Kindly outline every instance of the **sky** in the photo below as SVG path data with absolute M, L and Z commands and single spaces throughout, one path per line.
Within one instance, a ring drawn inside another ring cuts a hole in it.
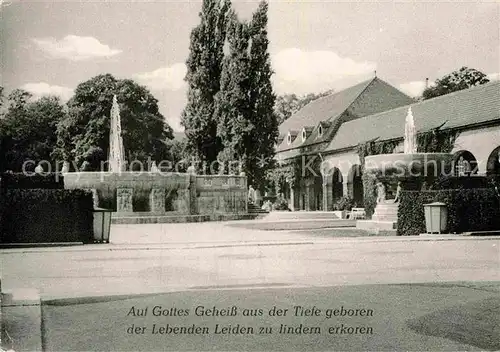
M 463 66 L 475 68 L 487 74 L 493 79 L 498 79 L 500 70 L 500 2 L 404 1 L 296 1 L 270 0 L 268 28 L 275 94 L 295 93 L 299 94 L 316 93 L 331 89 L 339 90 L 371 78 L 376 74 L 380 78 L 412 96 L 417 96 L 423 91 L 426 77 L 431 82 Z M 67 100 L 78 84 L 99 74 L 110 73 L 119 78 L 131 78 L 148 87 L 159 102 L 161 112 L 174 130 L 181 130 L 180 115 L 186 103 L 185 62 L 188 56 L 190 32 L 198 23 L 202 0 L 112 1 L 80 1 L 68 0 L 46 1 L 0 0 L 0 83 L 7 92 L 22 87 L 37 96 L 56 94 Z M 257 0 L 233 0 L 233 6 L 241 19 L 249 19 L 258 4 Z

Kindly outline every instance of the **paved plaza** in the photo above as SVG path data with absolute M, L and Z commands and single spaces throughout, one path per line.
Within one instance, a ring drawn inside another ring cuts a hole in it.
M 443 350 L 498 350 L 500 300 L 499 237 L 430 236 L 398 237 L 328 237 L 328 229 L 292 231 L 258 230 L 228 223 L 213 222 L 200 224 L 112 225 L 111 244 L 42 248 L 6 249 L 0 250 L 2 289 L 37 288 L 42 298 L 42 348 L 47 351 L 117 350 L 121 351 L 240 350 L 268 351 L 283 350 Z M 373 309 L 373 317 L 333 317 L 334 309 Z M 238 316 L 194 315 L 194 309 L 201 306 L 208 311 L 237 307 Z M 300 316 L 269 316 L 273 308 L 294 310 L 297 305 L 310 313 Z M 207 329 L 207 334 L 184 335 L 168 333 L 173 328 Z M 17 336 L 25 336 L 15 342 L 21 350 L 26 337 L 18 324 Z M 176 316 L 172 309 L 190 309 L 190 316 Z M 243 309 L 261 311 L 261 316 L 243 316 Z M 343 334 L 351 327 L 370 334 Z M 132 309 L 151 311 L 143 316 L 136 316 Z M 162 316 L 151 314 L 154 307 L 164 312 Z M 349 229 L 330 229 L 337 235 Z M 252 334 L 240 333 L 247 328 L 254 329 Z M 273 333 L 259 334 L 261 328 Z M 318 316 L 310 315 L 316 309 Z
M 308 287 L 363 284 L 462 281 L 500 281 L 499 262 L 499 237 L 481 237 L 439 236 L 330 238 L 324 234 L 329 230 L 321 229 L 321 237 L 302 231 L 264 231 L 230 227 L 231 223 L 209 223 L 132 225 L 112 225 L 111 243 L 69 247 L 0 250 L 2 288 L 36 287 L 45 299 L 183 291 L 204 288 Z

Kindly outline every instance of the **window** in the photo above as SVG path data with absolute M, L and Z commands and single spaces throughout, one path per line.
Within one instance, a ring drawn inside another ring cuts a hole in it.
M 287 136 L 287 144 L 290 145 L 292 141 L 291 133 L 289 132 Z
M 323 129 L 322 125 L 319 125 L 318 132 L 318 137 L 322 137 L 323 133 Z
M 306 131 L 304 128 L 302 131 L 302 142 L 303 142 L 305 141 L 307 137 Z

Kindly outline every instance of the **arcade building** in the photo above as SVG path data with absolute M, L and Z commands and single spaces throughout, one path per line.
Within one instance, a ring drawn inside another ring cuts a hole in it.
M 369 80 L 311 102 L 282 123 L 279 128 L 280 135 L 276 149 L 277 169 L 283 176 L 278 190 L 288 201 L 290 210 L 321 211 L 331 211 L 338 200 L 347 196 L 362 207 L 364 197 L 362 175 L 363 147 L 371 143 L 384 146 L 384 153 L 402 153 L 405 118 L 410 107 L 413 114 L 418 135 L 443 135 L 449 142 L 447 152 L 453 153 L 455 176 L 500 174 L 500 80 L 420 102 L 416 101 L 381 79 L 376 77 Z

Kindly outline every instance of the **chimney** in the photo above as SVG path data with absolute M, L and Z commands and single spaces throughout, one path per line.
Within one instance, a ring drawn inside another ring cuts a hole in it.
M 429 85 L 429 78 L 426 78 L 425 81 L 425 89 L 427 89 Z

